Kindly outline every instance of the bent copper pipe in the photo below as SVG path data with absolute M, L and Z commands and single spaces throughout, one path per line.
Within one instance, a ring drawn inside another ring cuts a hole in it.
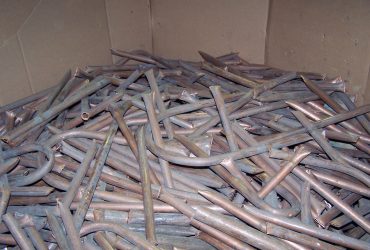
M 17 156 L 28 153 L 35 152 L 40 152 L 46 155 L 48 159 L 43 165 L 36 170 L 30 173 L 26 176 L 17 176 L 15 179 L 15 176 L 10 176 L 9 181 L 11 186 L 25 186 L 33 183 L 41 179 L 48 173 L 49 173 L 53 166 L 54 162 L 54 153 L 49 147 L 35 144 L 29 144 L 20 147 L 3 152 L 3 156 L 5 160 Z
M 158 124 L 158 120 L 156 116 L 151 96 L 151 94 L 144 94 L 143 97 L 146 107 L 149 121 L 152 128 L 153 136 L 153 138 L 158 145 L 163 146 L 163 140 L 161 135 L 160 132 Z M 162 173 L 164 177 L 166 187 L 172 188 L 175 186 L 174 185 L 170 168 L 168 162 L 163 159 L 160 156 L 159 161 L 162 168 Z
M 294 208 L 289 209 L 281 210 L 274 208 L 269 205 L 264 201 L 258 197 L 257 193 L 249 187 L 245 186 L 245 182 L 243 182 L 238 178 L 233 176 L 225 169 L 219 165 L 215 165 L 217 166 L 212 166 L 212 170 L 216 172 L 219 176 L 229 183 L 236 189 L 245 197 L 252 203 L 258 207 L 262 208 L 277 214 L 281 214 L 289 217 L 294 216 L 299 213 L 299 208 L 298 210 Z M 199 157 L 203 157 L 207 154 L 198 147 L 183 136 L 174 137 L 187 147 L 195 154 L 201 156 Z

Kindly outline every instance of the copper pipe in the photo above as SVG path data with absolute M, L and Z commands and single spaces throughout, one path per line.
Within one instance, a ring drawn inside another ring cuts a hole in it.
M 289 173 L 293 170 L 295 166 L 299 164 L 299 162 L 305 158 L 306 156 L 310 154 L 310 152 L 306 150 L 302 147 L 298 147 L 295 152 L 295 154 L 291 160 L 282 167 L 282 171 L 281 171 L 276 175 L 270 179 L 268 183 L 266 183 L 258 193 L 259 197 L 263 198 L 275 188 Z

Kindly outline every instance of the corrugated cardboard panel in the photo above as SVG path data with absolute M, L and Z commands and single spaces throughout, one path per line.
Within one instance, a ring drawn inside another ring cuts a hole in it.
M 365 91 L 363 103 L 366 104 L 370 104 L 370 67 L 369 65 L 368 75 Z
M 0 105 L 3 105 L 7 103 L 18 99 L 26 96 L 32 94 L 24 64 L 23 59 L 19 45 L 17 37 L 13 35 L 13 38 L 9 38 L 3 42 L 0 48 L 0 81 L 1 85 L 0 90 Z
M 239 51 L 241 55 L 248 61 L 259 63 L 264 63 L 265 38 L 268 12 L 268 1 L 266 0 L 196 0 L 152 0 L 153 36 L 153 47 L 155 53 L 164 57 L 188 59 L 193 60 L 200 60 L 197 50 L 202 50 L 213 55 L 220 55 L 235 51 Z
M 110 37 L 112 48 L 116 48 L 124 50 L 131 50 L 140 49 L 152 52 L 152 41 L 150 11 L 150 0 L 106 0 L 106 7 Z
M 33 91 L 38 91 L 57 83 L 60 78 L 67 69 L 86 65 L 111 63 L 111 57 L 108 49 L 110 45 L 107 21 L 104 0 L 66 0 L 62 1 L 54 0 L 42 0 L 36 7 L 19 32 L 21 43 L 30 80 Z
M 267 45 L 267 58 L 266 63 L 275 66 L 294 70 L 313 71 L 323 73 L 327 73 L 331 76 L 341 75 L 344 79 L 349 80 L 348 89 L 351 93 L 357 94 L 359 104 L 363 102 L 366 86 L 370 61 L 370 31 L 369 27 L 370 21 L 370 1 L 364 0 L 354 0 L 350 1 L 342 0 L 332 1 L 328 0 L 322 1 L 312 1 L 280 0 L 278 1 L 271 1 Z
M 30 14 L 35 6 L 40 0 L 1 0 L 0 3 L 0 48 L 2 43 L 10 38 L 13 38 L 17 32 L 19 28 L 24 22 Z

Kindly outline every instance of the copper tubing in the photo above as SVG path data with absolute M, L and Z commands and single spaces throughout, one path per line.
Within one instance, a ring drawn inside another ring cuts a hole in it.
M 191 224 L 195 227 L 211 235 L 212 236 L 217 237 L 221 239 L 228 245 L 237 249 L 251 249 L 246 244 L 226 234 L 221 231 L 209 226 L 208 225 L 196 220 L 192 219 L 191 220 Z M 165 193 L 160 193 L 159 198 L 160 199 L 165 202 L 172 205 L 173 206 L 184 214 L 189 218 L 193 218 L 194 214 L 195 214 L 195 210 L 187 205 L 185 203 L 169 194 Z
M 276 175 L 269 180 L 269 182 L 264 185 L 261 190 L 258 191 L 258 193 L 259 197 L 264 198 L 269 193 L 287 176 L 294 168 L 297 165 L 308 155 L 311 153 L 302 147 L 298 147 L 295 152 L 295 154 L 291 160 L 283 166 L 281 171 Z
M 129 59 L 134 60 L 141 62 L 152 64 L 154 64 L 158 66 L 162 66 L 152 59 L 145 56 L 135 54 L 127 52 L 117 49 L 111 49 L 112 54 L 117 56 L 129 58 Z
M 335 97 L 339 98 L 345 105 L 348 109 L 348 110 L 352 110 L 356 109 L 356 107 L 355 105 L 345 93 L 336 92 L 335 94 L 334 92 Z M 358 115 L 357 119 L 369 135 L 370 133 L 370 125 L 367 117 L 363 115 L 359 116 Z
M 46 210 L 45 209 L 48 220 L 48 224 L 51 230 L 56 241 L 61 249 L 72 250 L 68 242 L 65 234 L 61 224 L 60 224 L 55 215 L 52 214 Z
M 306 158 L 302 160 L 302 164 L 307 164 L 307 167 L 311 166 L 310 165 L 326 169 L 328 169 L 340 172 L 352 176 L 360 181 L 369 187 L 370 187 L 370 183 L 369 176 L 363 172 L 350 166 L 349 167 L 345 165 L 337 163 L 333 163 L 332 161 L 311 156 L 307 156 Z M 274 149 L 270 150 L 270 157 L 287 160 L 291 157 L 292 157 L 293 153 L 289 152 L 285 152 L 280 150 L 279 150 Z
M 3 152 L 4 159 L 10 158 L 24 154 L 34 152 L 40 152 L 46 155 L 48 159 L 42 166 L 35 171 L 31 173 L 26 176 L 17 176 L 17 178 L 9 178 L 9 181 L 12 186 L 25 186 L 33 183 L 39 180 L 45 176 L 50 171 L 53 166 L 54 162 L 54 155 L 53 151 L 49 148 L 45 146 L 34 144 L 29 144 L 20 147 Z
M 214 227 L 219 230 L 227 230 L 228 234 L 237 238 L 257 248 L 262 249 L 293 249 L 286 244 L 272 237 L 268 237 L 267 235 L 244 224 L 226 217 L 222 215 L 212 212 L 204 208 L 198 208 L 195 213 L 194 218 Z
M 295 72 L 289 72 L 277 78 L 271 80 L 262 84 L 254 89 L 254 97 L 256 97 L 260 95 L 264 92 L 270 89 L 272 89 L 284 83 L 294 79 L 297 77 L 297 73 Z
M 197 237 L 202 240 L 210 244 L 216 248 L 217 249 L 231 250 L 234 249 L 228 246 L 228 245 L 204 232 L 200 232 L 198 236 Z
M 304 107 L 298 103 L 294 101 L 288 101 L 285 103 L 289 104 L 289 106 L 293 107 L 298 110 L 304 113 L 311 118 L 317 121 L 318 120 L 323 117 L 321 117 L 316 114 L 317 113 L 312 112 Z M 369 152 L 369 147 L 365 144 L 363 140 L 365 139 L 362 135 L 358 134 L 359 138 L 359 140 L 354 143 L 354 147 L 355 146 L 361 150 L 366 151 L 364 152 Z M 327 127 L 330 129 L 340 133 L 345 133 L 347 132 L 343 129 L 337 126 L 336 126 L 331 125 Z M 321 121 L 324 121 L 330 119 L 331 117 L 325 119 L 321 119 Z
M 131 102 L 124 102 L 126 103 L 119 107 L 115 105 L 111 105 L 110 107 L 110 111 L 117 123 L 130 148 L 133 153 L 138 160 L 139 155 L 137 147 L 138 147 L 133 135 L 123 118 L 124 113 L 132 106 Z M 149 173 L 150 179 L 153 184 L 160 184 L 158 179 L 157 177 L 151 168 L 149 168 Z
M 3 174 L 5 175 L 0 176 L 0 188 L 1 192 L 0 209 L 0 213 L 1 219 L 0 217 L 0 222 L 2 222 L 2 217 L 6 211 L 6 207 L 7 208 L 11 193 L 10 187 L 9 186 L 7 174 Z
M 91 163 L 95 156 L 97 150 L 97 146 L 95 141 L 93 141 L 93 142 L 86 154 L 84 160 L 81 164 L 76 172 L 76 174 L 72 180 L 70 184 L 66 193 L 63 198 L 63 204 L 67 207 L 69 207 L 75 197 L 81 183 L 86 174 Z
M 342 212 L 348 216 L 361 226 L 365 231 L 370 232 L 370 222 L 365 219 L 364 218 L 364 217 L 357 212 L 352 209 L 349 205 L 345 203 L 341 200 L 336 197 L 330 190 L 320 183 L 316 181 L 313 177 L 309 175 L 303 170 L 299 168 L 294 168 L 293 173 L 304 180 L 309 182 L 312 186 L 312 188 L 322 195 L 324 197 L 333 204 Z
M 13 110 L 17 108 L 33 102 L 43 98 L 43 97 L 48 96 L 46 95 L 58 86 L 54 86 L 38 92 L 22 99 L 18 100 L 0 107 L 0 114 L 8 110 Z
M 340 113 L 344 111 L 345 111 L 339 104 L 323 91 L 321 90 L 319 86 L 318 86 L 314 83 L 305 77 L 303 76 L 301 76 L 304 82 L 309 89 L 317 95 L 328 105 L 332 108 L 335 112 Z
M 104 250 L 114 250 L 113 246 L 112 246 L 106 238 L 104 233 L 102 232 L 96 232 L 94 236 L 94 239 L 99 246 Z
M 145 227 L 146 237 L 149 242 L 155 243 L 157 242 L 155 232 L 155 228 L 153 210 L 153 206 L 152 193 L 150 181 L 149 176 L 149 169 L 147 157 L 146 152 L 145 140 L 144 135 L 144 127 L 140 127 L 138 132 L 137 139 L 138 150 L 141 181 L 143 197 L 143 201 L 145 214 Z
M 72 249 L 74 249 L 78 250 L 82 249 L 82 244 L 81 244 L 78 232 L 74 224 L 73 218 L 69 208 L 58 199 L 57 200 L 57 204 L 61 217 L 63 221 L 64 227 L 66 231 L 67 235 L 68 242 L 70 245 Z
M 143 97 L 146 107 L 149 121 L 151 125 L 153 134 L 153 138 L 155 141 L 159 146 L 163 146 L 163 140 L 161 135 L 160 132 L 158 124 L 158 120 L 156 116 L 151 95 L 152 94 L 144 94 Z M 168 162 L 161 158 L 159 158 L 159 161 L 162 168 L 162 173 L 164 177 L 166 187 L 172 188 L 175 186 L 174 185 L 171 173 Z
M 5 123 L 5 130 L 8 132 L 12 130 L 14 128 L 15 124 L 16 117 L 14 113 L 15 112 L 10 112 L 8 111 L 4 114 L 6 114 Z
M 313 175 L 321 181 L 328 184 L 351 191 L 355 193 L 357 193 L 366 197 L 370 197 L 370 191 L 369 187 L 367 187 L 361 184 L 346 180 L 346 179 L 335 176 L 335 177 L 329 174 L 322 173 L 318 171 L 311 171 Z
M 145 240 L 142 237 L 120 225 L 112 223 L 98 222 L 94 223 L 92 223 L 86 224 L 82 227 L 80 232 L 80 236 L 83 236 L 93 232 L 100 231 L 109 231 L 115 233 L 124 238 L 135 244 L 136 244 L 143 249 L 148 250 L 159 250 L 159 248 Z
M 202 66 L 202 68 L 217 75 L 219 75 L 227 79 L 237 82 L 237 83 L 247 87 L 250 88 L 255 88 L 259 84 L 251 80 L 249 80 L 244 77 L 239 76 L 232 73 L 219 68 L 212 65 L 208 63 L 203 63 Z
M 220 206 L 238 218 L 244 221 L 255 228 L 263 232 L 266 232 L 266 224 L 261 220 L 252 216 L 248 216 L 248 214 L 244 212 L 244 210 L 231 202 L 220 195 L 213 191 L 200 191 L 202 190 L 198 191 L 201 195 L 208 199 L 215 204 Z
M 257 194 L 253 189 L 253 187 L 247 186 L 245 185 L 246 183 L 237 178 L 233 176 L 225 169 L 220 165 L 212 166 L 212 170 L 216 172 L 219 176 L 229 183 L 236 189 L 245 197 L 252 203 L 258 207 L 272 212 L 278 214 L 282 214 L 289 217 L 294 216 L 300 211 L 294 208 L 282 210 L 277 209 L 272 207 L 263 200 L 259 198 Z M 187 147 L 195 154 L 199 155 L 200 157 L 204 157 L 206 154 L 198 147 L 193 143 L 192 143 L 186 138 L 180 136 L 176 136 L 177 141 L 178 140 Z
M 360 240 L 341 234 L 322 229 L 317 227 L 304 224 L 297 220 L 271 214 L 271 213 L 246 205 L 244 205 L 244 209 L 248 212 L 253 216 L 266 221 L 292 230 L 298 232 L 304 233 L 323 240 L 340 245 L 346 247 L 356 249 L 369 249 L 368 244 Z
M 120 100 L 122 98 L 123 94 L 118 94 L 111 98 L 110 98 L 107 100 L 100 103 L 96 106 L 90 109 L 87 113 L 89 117 L 90 118 L 91 118 L 98 114 L 102 112 L 111 104 L 115 102 Z M 79 116 L 69 121 L 65 124 L 64 123 L 63 129 L 70 129 L 75 127 L 79 125 L 84 122 L 84 121 L 81 116 Z
M 325 108 L 325 107 L 314 101 L 315 102 L 308 102 L 308 105 L 318 110 L 326 115 L 331 116 L 335 115 L 335 113 Z M 340 125 L 347 129 L 350 132 L 357 133 L 355 134 L 363 135 L 363 132 L 364 131 L 360 130 L 348 121 L 344 121 L 340 123 Z
M 92 198 L 102 171 L 104 164 L 106 160 L 112 143 L 112 139 L 118 129 L 118 125 L 116 123 L 112 123 L 112 124 L 104 142 L 102 147 L 98 153 L 97 159 L 96 159 L 94 167 L 94 172 L 90 179 L 88 184 L 83 194 L 83 197 L 75 214 L 74 215 L 74 224 L 78 231 L 82 225 L 88 208 Z
M 80 113 L 81 119 L 86 121 L 87 120 L 90 118 L 89 112 L 88 112 L 90 108 L 89 101 L 88 97 L 84 97 L 86 98 L 81 99 L 81 109 Z
M 65 109 L 78 101 L 82 98 L 109 84 L 109 81 L 106 79 L 101 77 L 96 79 L 93 83 L 90 83 L 88 87 L 82 89 L 85 91 L 81 91 L 73 95 L 60 104 L 56 105 L 49 110 L 44 112 L 42 116 L 38 116 L 19 127 L 2 137 L 2 140 L 8 143 L 10 142 L 20 135 L 28 131 L 43 122 L 48 121 L 53 118 Z
M 340 214 L 342 212 L 336 207 L 332 207 L 325 213 L 314 219 L 324 228 L 327 227 L 329 225 L 330 221 Z M 349 205 L 351 205 L 359 200 L 362 197 L 359 195 L 354 193 L 349 195 L 343 199 L 343 202 Z
M 157 82 L 154 76 L 153 69 L 149 69 L 149 70 L 145 72 L 145 74 L 147 78 L 151 89 L 154 95 L 154 98 L 156 102 L 157 107 L 160 113 L 161 112 L 165 112 L 165 107 L 162 99 L 160 95 L 160 92 L 158 88 Z M 167 118 L 163 120 L 163 123 L 165 127 L 167 134 L 167 135 L 169 139 L 173 139 L 174 132 L 173 131 L 172 125 L 169 118 Z
M 220 86 L 211 86 L 210 89 L 211 92 L 214 97 L 215 102 L 219 112 L 220 118 L 222 122 L 223 127 L 231 150 L 233 152 L 238 150 L 237 145 L 235 140 L 235 136 L 232 131 L 226 108 L 225 109 L 224 101 L 221 94 L 220 90 Z
M 3 214 L 2 218 L 6 224 L 9 230 L 12 234 L 12 235 L 17 242 L 17 243 L 22 249 L 29 250 L 33 250 L 35 249 L 31 241 L 27 236 L 24 231 L 20 226 L 17 221 L 12 214 L 8 213 L 4 215 Z
M 273 224 L 268 222 L 267 224 L 266 222 L 267 227 L 266 231 L 268 235 L 272 235 L 287 240 L 306 246 L 312 249 L 317 249 L 326 250 L 330 249 L 334 250 L 334 249 L 338 250 L 343 248 L 332 245 L 325 242 L 304 234 L 298 233 L 295 232 Z
M 314 223 L 311 212 L 311 187 L 309 182 L 305 181 L 302 185 L 301 190 L 301 211 L 300 218 L 303 223 L 310 225 L 314 225 Z
M 38 250 L 46 250 L 48 249 L 45 242 L 42 238 L 40 234 L 34 226 L 29 226 L 31 227 L 25 227 L 25 229 L 24 229 L 35 247 Z
M 246 104 L 251 101 L 253 94 L 251 90 L 244 95 L 237 101 L 233 103 L 228 105 L 226 108 L 226 112 L 230 114 L 237 110 Z M 192 137 L 195 137 L 200 135 L 207 131 L 209 129 L 218 124 L 221 118 L 220 116 L 216 115 L 210 118 L 207 123 L 199 127 L 192 133 Z
M 116 121 L 123 135 L 126 139 L 131 150 L 136 157 L 138 157 L 138 152 L 137 145 L 136 143 L 133 135 L 129 129 L 123 117 L 126 112 L 132 105 L 133 104 L 129 101 L 124 103 L 119 107 L 116 105 L 110 105 L 109 107 L 111 114 Z

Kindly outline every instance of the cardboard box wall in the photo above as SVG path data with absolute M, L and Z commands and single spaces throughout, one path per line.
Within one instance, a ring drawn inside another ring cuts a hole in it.
M 68 69 L 73 69 L 77 66 L 109 64 L 113 60 L 109 52 L 109 48 L 119 48 L 124 50 L 143 49 L 164 57 L 201 60 L 196 51 L 203 50 L 215 55 L 238 51 L 243 58 L 250 62 L 267 64 L 292 70 L 302 70 L 326 73 L 330 76 L 340 75 L 345 79 L 350 81 L 349 91 L 357 96 L 358 103 L 370 103 L 370 28 L 370 1 L 366 0 L 347 1 L 343 0 L 329 1 L 287 0 L 124 0 L 2 0 L 0 6 L 0 105 L 21 98 L 55 84 Z

